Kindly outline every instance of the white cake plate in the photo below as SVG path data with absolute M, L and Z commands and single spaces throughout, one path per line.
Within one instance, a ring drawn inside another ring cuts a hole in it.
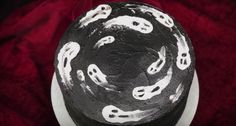
M 69 115 L 69 114 L 65 106 L 63 96 L 57 81 L 55 73 L 54 74 L 52 79 L 51 90 L 51 94 L 52 106 L 56 117 L 58 121 L 61 126 L 76 126 L 75 124 Z M 176 125 L 177 126 L 189 126 L 191 123 L 193 119 L 197 109 L 199 98 L 199 84 L 197 75 L 196 71 L 195 71 L 192 84 L 190 90 L 185 109 L 180 119 Z

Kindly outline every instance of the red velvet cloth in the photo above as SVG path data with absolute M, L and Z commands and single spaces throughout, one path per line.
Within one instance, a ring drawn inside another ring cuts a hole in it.
M 53 64 L 55 50 L 59 40 L 68 25 L 78 16 L 82 13 L 97 5 L 112 0 L 47 0 L 43 1 L 34 1 L 17 9 L 0 23 L 0 126 L 54 126 L 59 125 L 54 115 L 53 110 L 51 105 L 50 94 L 51 81 L 54 69 Z M 217 1 L 195 0 L 178 1 L 170 0 L 138 0 L 161 8 L 168 13 L 176 18 L 184 27 L 192 41 L 196 55 L 196 71 L 197 69 L 200 85 L 200 100 L 197 112 L 191 126 L 232 126 L 236 125 L 235 112 L 236 114 L 236 69 L 235 65 L 236 61 L 236 2 L 228 0 Z

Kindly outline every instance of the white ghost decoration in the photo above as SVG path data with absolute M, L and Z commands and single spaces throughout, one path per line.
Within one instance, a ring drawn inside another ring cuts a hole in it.
M 81 70 L 77 70 L 77 77 L 80 81 L 84 82 L 82 81 L 85 81 L 85 77 L 83 71 Z
M 77 70 L 76 74 L 77 72 L 77 77 L 81 82 L 80 86 L 81 86 L 84 92 L 86 93 L 86 91 L 89 91 L 93 96 L 94 94 L 90 87 L 88 87 L 90 86 L 85 83 L 85 76 L 82 70 Z
M 163 25 L 169 28 L 172 28 L 174 25 L 173 19 L 171 17 L 164 13 L 156 9 L 143 5 L 142 5 L 127 4 L 125 5 L 131 9 L 131 10 L 133 9 L 137 9 L 144 13 L 150 13 L 155 17 L 156 21 L 157 21 Z
M 73 86 L 72 79 L 70 73 L 72 69 L 71 66 L 71 61 L 76 57 L 80 50 L 80 45 L 76 42 L 69 42 L 65 44 L 60 50 L 57 57 L 58 63 L 57 67 L 60 75 L 61 77 L 61 81 L 65 86 L 68 89 L 72 87 Z
M 104 37 L 99 40 L 98 41 L 94 46 L 94 48 L 101 48 L 99 47 L 106 45 L 104 44 L 109 44 L 114 42 L 115 40 L 116 39 L 112 36 L 106 36 Z
M 80 27 L 82 27 L 87 26 L 87 25 L 100 19 L 105 19 L 109 16 L 112 11 L 112 9 L 110 5 L 104 4 L 102 4 L 98 6 L 93 10 L 88 11 L 84 17 L 79 21 L 80 25 Z
M 105 28 L 111 28 L 113 26 L 119 26 L 117 27 L 115 28 L 119 28 L 123 26 L 145 34 L 152 32 L 153 28 L 153 25 L 147 20 L 143 18 L 139 17 L 125 15 L 123 16 L 119 16 L 115 18 L 111 19 L 104 23 Z
M 127 122 L 138 121 L 146 117 L 150 116 L 158 111 L 157 110 L 157 109 L 140 110 L 128 111 L 124 111 L 112 105 L 108 105 L 104 107 L 102 111 L 102 114 L 105 120 L 112 123 L 123 123 Z
M 162 47 L 161 48 L 159 52 L 158 51 L 159 59 L 158 57 L 157 61 L 153 62 L 147 69 L 147 73 L 151 75 L 158 73 L 163 67 L 166 61 L 165 58 L 166 60 L 166 50 L 164 46 Z
M 172 77 L 172 67 L 170 67 L 167 72 L 167 75 L 162 79 L 157 81 L 154 85 L 148 86 L 143 86 L 135 87 L 132 92 L 133 97 L 138 100 L 146 100 L 150 99 L 155 96 L 160 94 L 161 93 L 163 89 L 165 89 L 168 84 L 169 84 Z
M 177 58 L 176 64 L 179 69 L 184 70 L 190 66 L 191 62 L 191 60 L 189 52 L 189 48 L 185 38 L 179 31 L 178 32 L 174 34 L 174 36 L 177 40 L 178 53 Z
M 177 40 L 178 52 L 177 60 L 176 64 L 179 69 L 184 70 L 188 67 L 190 66 L 191 62 L 190 54 L 189 53 L 189 49 L 185 38 L 177 29 L 177 33 L 174 33 L 174 37 L 175 36 Z M 167 27 L 171 29 L 171 31 L 173 27 L 176 27 L 172 18 L 166 14 L 158 10 L 151 7 L 146 6 L 144 5 L 126 4 L 125 6 L 132 10 L 137 9 L 135 10 L 139 10 L 144 13 L 149 13 L 153 15 L 158 22 Z
M 171 95 L 170 95 L 169 99 L 170 99 L 172 103 L 176 102 L 179 98 L 184 90 L 184 86 L 181 84 L 179 84 L 175 92 L 175 94 Z
M 100 86 L 106 89 L 107 90 L 112 91 L 116 91 L 117 87 L 113 85 L 110 85 L 107 80 L 106 78 L 107 76 L 101 72 L 101 71 L 96 64 L 91 64 L 88 66 L 87 73 L 92 81 L 99 86 Z

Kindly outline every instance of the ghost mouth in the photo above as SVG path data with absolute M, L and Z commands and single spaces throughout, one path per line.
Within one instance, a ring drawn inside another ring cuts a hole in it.
M 154 92 L 159 90 L 161 88 L 158 86 L 154 88 L 151 92 Z
M 96 76 L 95 78 L 97 82 L 101 83 L 101 80 Z

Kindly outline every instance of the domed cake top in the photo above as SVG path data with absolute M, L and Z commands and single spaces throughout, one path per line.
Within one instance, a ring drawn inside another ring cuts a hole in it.
M 160 10 L 148 5 L 140 3 L 133 3 L 112 3 L 100 5 L 81 16 L 71 25 L 62 38 L 58 47 L 55 62 L 56 74 L 66 102 L 69 102 L 69 106 L 74 109 L 82 112 L 85 116 L 100 122 L 111 124 L 136 124 L 144 123 L 157 118 L 174 108 L 182 97 L 182 94 L 188 93 L 193 72 L 194 66 L 194 56 L 191 42 L 178 23 L 171 17 Z

